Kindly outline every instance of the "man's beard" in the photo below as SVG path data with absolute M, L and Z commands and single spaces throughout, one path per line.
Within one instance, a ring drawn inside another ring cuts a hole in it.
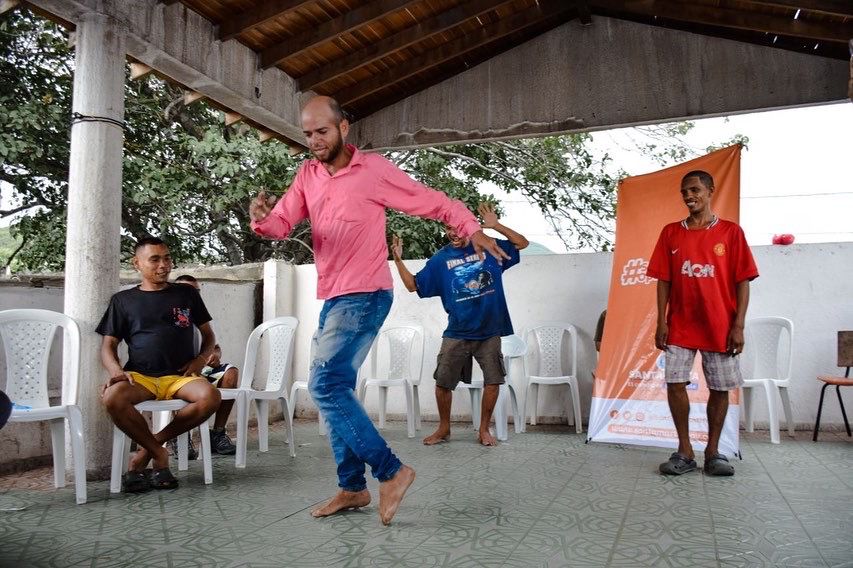
M 335 144 L 329 147 L 328 158 L 322 159 L 315 155 L 317 159 L 324 163 L 331 163 L 335 161 L 342 151 L 344 146 L 343 139 L 339 132 L 339 136 Z

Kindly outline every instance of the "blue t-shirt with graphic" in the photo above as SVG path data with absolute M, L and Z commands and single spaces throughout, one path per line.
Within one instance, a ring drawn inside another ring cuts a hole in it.
M 448 245 L 439 250 L 415 276 L 418 294 L 421 298 L 440 296 L 445 310 L 450 318 L 443 337 L 470 340 L 482 340 L 497 336 L 513 335 L 513 330 L 505 299 L 501 273 L 519 262 L 520 257 L 518 249 L 508 241 L 498 239 L 497 244 L 511 257 L 500 264 L 487 252 L 484 260 L 480 260 L 472 245 L 458 248 Z

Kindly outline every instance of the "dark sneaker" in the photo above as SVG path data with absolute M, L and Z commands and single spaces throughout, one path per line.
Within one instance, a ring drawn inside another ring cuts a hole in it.
M 227 435 L 224 428 L 220 430 L 210 430 L 211 440 L 212 452 L 221 455 L 234 455 L 236 452 L 236 447 Z
M 697 464 L 695 460 L 687 458 L 687 457 L 675 451 L 670 457 L 668 461 L 660 464 L 659 469 L 660 473 L 667 475 L 681 475 L 693 471 L 697 469 Z
M 193 444 L 191 436 L 188 436 L 188 460 L 191 461 L 197 460 L 199 455 Z M 173 438 L 167 442 L 167 447 L 171 456 L 178 457 L 177 439 Z

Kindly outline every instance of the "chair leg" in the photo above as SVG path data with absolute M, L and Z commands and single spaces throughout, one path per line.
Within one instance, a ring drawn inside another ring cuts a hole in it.
M 504 441 L 508 439 L 508 419 L 506 410 L 507 398 L 507 386 L 503 384 L 499 386 L 499 393 L 497 398 L 493 415 L 495 423 L 496 437 L 499 441 Z
M 178 471 L 184 471 L 188 470 L 188 445 L 191 433 L 190 431 L 181 434 L 177 436 L 178 458 Z
M 269 449 L 269 431 L 268 427 L 269 421 L 269 400 L 255 400 L 257 416 L 258 426 L 259 452 L 267 452 Z
M 415 420 L 413 398 L 411 387 L 407 382 L 403 382 L 403 388 L 405 393 L 406 405 L 407 434 L 409 438 L 415 438 Z
M 473 428 L 478 429 L 480 425 L 481 415 L 481 396 L 482 392 L 481 389 L 475 388 L 468 388 L 471 404 L 471 411 Z
M 576 380 L 574 380 L 570 383 L 570 387 L 573 409 L 573 416 L 576 433 L 580 435 L 583 431 L 582 417 L 581 410 L 579 392 L 579 388 Z
M 415 413 L 415 429 L 420 430 L 422 426 L 421 417 L 421 409 L 419 399 L 419 385 L 413 383 L 412 387 L 413 397 L 413 401 Z
M 539 390 L 539 385 L 535 383 L 531 383 L 529 389 L 529 393 L 532 395 L 528 398 L 532 399 L 532 411 L 530 417 L 530 425 L 537 425 L 538 400 Z
M 291 457 L 296 457 L 295 449 L 296 445 L 295 438 L 295 434 L 293 428 L 293 413 L 291 409 L 291 402 L 287 399 L 282 397 L 280 400 L 283 410 L 283 417 L 286 423 Z
M 779 398 L 776 393 L 776 388 L 772 381 L 765 380 L 763 384 L 765 391 L 767 402 L 771 443 L 776 444 L 780 444 L 779 425 Z
M 201 442 L 201 452 L 203 463 L 204 484 L 212 484 L 212 445 L 210 437 L 210 426 L 213 419 L 211 416 L 210 418 L 202 423 L 199 427 Z
M 839 403 L 844 421 L 848 437 L 851 437 L 851 430 L 846 412 L 840 392 L 840 385 L 836 385 L 836 391 Z
M 71 449 L 74 468 L 75 492 L 77 504 L 83 504 L 87 502 L 86 457 L 85 444 L 83 435 L 84 429 L 82 415 L 78 406 L 68 406 L 68 417 L 69 429 L 71 440 Z
M 821 392 L 819 400 L 819 405 L 817 413 L 815 425 L 813 435 L 813 441 L 816 442 L 818 437 L 819 428 L 821 417 L 823 403 L 826 389 L 829 385 L 828 383 L 824 383 Z
M 790 437 L 795 437 L 795 427 L 793 419 L 792 409 L 788 392 L 787 387 L 778 387 L 779 393 L 781 398 L 786 420 L 788 433 Z
M 508 391 L 510 395 L 510 403 L 511 403 L 514 421 L 514 427 L 515 433 L 519 433 L 523 432 L 524 420 L 520 411 L 520 407 L 515 388 L 511 385 L 507 385 Z
M 384 429 L 386 425 L 387 399 L 388 387 L 382 386 L 378 386 L 379 400 L 379 422 L 378 429 Z
M 742 387 L 741 391 L 743 400 L 744 414 L 744 426 L 746 432 L 754 432 L 753 399 L 753 393 L 754 389 L 751 387 Z
M 65 487 L 65 419 L 55 419 L 50 421 L 54 474 L 54 486 L 57 488 Z
M 235 468 L 246 468 L 247 444 L 248 424 L 249 402 L 246 392 L 239 392 L 236 400 L 237 412 L 237 446 L 235 458 Z
M 127 436 L 118 428 L 113 426 L 113 441 L 111 470 L 110 489 L 110 493 L 119 493 L 121 490 L 121 477 L 127 465 L 128 460 L 127 451 Z

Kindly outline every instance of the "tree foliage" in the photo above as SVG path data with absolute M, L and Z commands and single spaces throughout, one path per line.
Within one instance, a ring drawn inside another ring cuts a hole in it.
M 287 188 L 304 156 L 290 157 L 284 144 L 261 144 L 253 130 L 243 124 L 225 126 L 220 112 L 203 104 L 184 105 L 182 90 L 154 78 L 126 82 L 122 212 L 122 251 L 127 259 L 135 239 L 154 234 L 167 240 L 177 263 L 234 264 L 280 258 L 296 263 L 312 262 L 310 224 L 302 222 L 287 240 L 275 242 L 259 239 L 249 228 L 248 203 L 261 187 L 280 195 Z M 13 217 L 12 232 L 19 246 L 10 254 L 16 268 L 27 270 L 62 270 L 64 259 L 72 83 L 74 59 L 62 29 L 19 9 L 0 21 L 0 80 L 4 86 L 0 96 L 0 181 L 11 185 L 11 196 L 0 217 Z M 388 153 L 388 157 L 420 181 L 466 203 L 472 210 L 485 199 L 480 190 L 485 183 L 505 192 L 518 192 L 539 208 L 568 247 L 604 250 L 611 246 L 616 184 L 624 172 L 614 167 L 610 156 L 595 156 L 587 133 L 534 139 L 460 145 Z M 406 258 L 426 258 L 446 242 L 441 225 L 389 211 L 387 231 L 404 237 Z M 693 126 L 689 123 L 649 130 L 647 144 L 639 149 L 661 159 L 684 159 L 689 151 L 679 139 Z

